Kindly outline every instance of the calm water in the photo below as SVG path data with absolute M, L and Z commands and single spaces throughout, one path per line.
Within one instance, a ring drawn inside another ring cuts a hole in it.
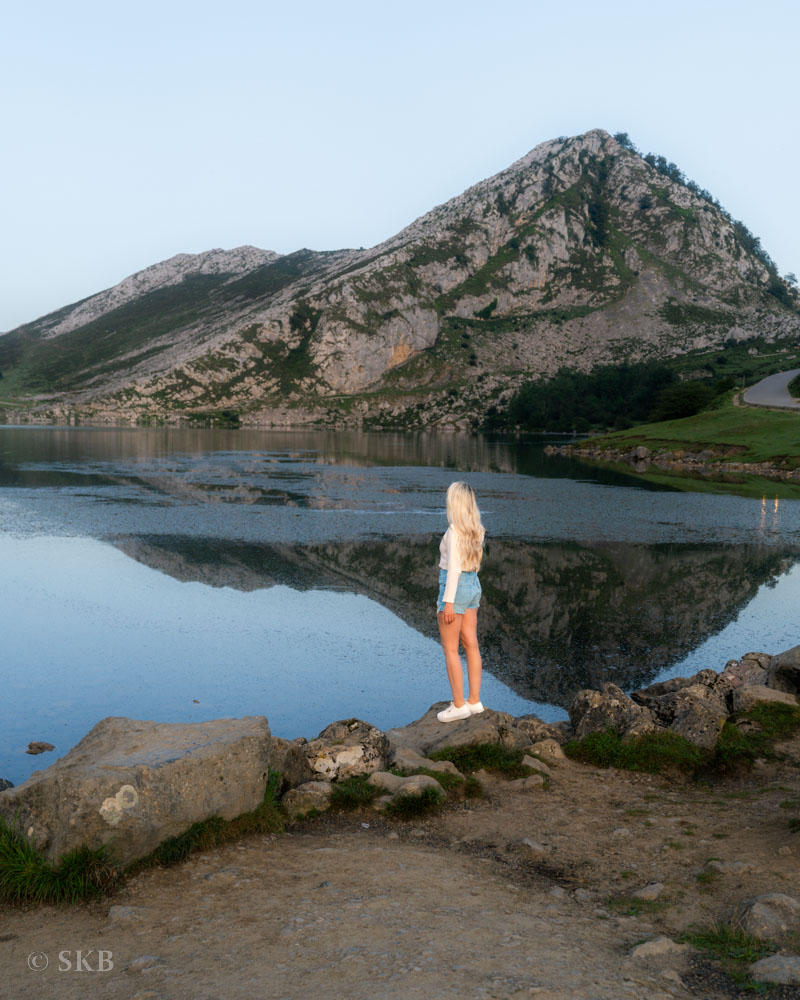
M 483 700 L 494 708 L 557 719 L 576 690 L 612 679 L 629 690 L 670 674 L 715 667 L 753 647 L 775 653 L 800 642 L 800 502 L 687 493 L 644 486 L 630 476 L 593 472 L 564 458 L 544 456 L 541 446 L 462 435 L 247 431 L 0 428 L 0 608 L 2 612 L 0 775 L 17 783 L 64 752 L 106 714 L 174 722 L 265 713 L 276 735 L 311 737 L 332 720 L 357 715 L 383 728 L 406 723 L 449 695 L 435 623 L 437 544 L 445 527 L 444 492 L 453 478 L 466 478 L 478 493 L 488 534 L 479 625 L 486 668 Z M 55 743 L 56 752 L 33 758 L 23 751 L 31 739 Z

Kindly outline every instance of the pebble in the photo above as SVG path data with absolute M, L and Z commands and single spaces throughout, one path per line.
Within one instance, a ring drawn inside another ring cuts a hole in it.
M 645 886 L 635 891 L 630 894 L 635 898 L 646 901 L 652 901 L 657 899 L 665 889 L 663 883 L 656 882 Z
M 163 959 L 158 956 L 150 955 L 142 955 L 131 961 L 127 967 L 128 971 L 137 972 L 142 972 L 157 966 L 163 964 Z
M 779 856 L 789 856 L 793 854 L 793 851 L 791 847 L 787 845 L 784 845 L 779 848 L 777 852 Z
M 689 950 L 689 944 L 680 944 L 664 936 L 659 936 L 636 946 L 630 951 L 630 957 L 637 960 L 645 960 L 683 953 Z
M 396 831 L 392 831 L 387 835 L 387 839 L 391 840 L 395 840 L 399 839 L 399 835 Z

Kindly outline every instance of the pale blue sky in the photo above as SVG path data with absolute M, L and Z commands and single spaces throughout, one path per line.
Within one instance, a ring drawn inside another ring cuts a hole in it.
M 637 0 L 575 0 L 567 5 L 533 0 L 404 0 L 403 4 L 356 0 L 229 1 L 139 0 L 135 6 L 87 0 L 4 3 L 0 39 L 0 180 L 3 190 L 0 331 L 113 285 L 130 273 L 175 254 L 248 244 L 283 252 L 373 245 L 477 181 L 502 169 L 541 141 L 598 127 L 627 132 L 638 146 L 673 160 L 754 232 L 783 272 L 800 272 L 800 221 L 796 185 L 800 147 L 797 114 L 800 7 L 794 0 L 715 0 L 649 5 Z

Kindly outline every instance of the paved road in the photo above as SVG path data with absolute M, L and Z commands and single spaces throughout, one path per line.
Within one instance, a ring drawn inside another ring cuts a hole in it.
M 787 386 L 792 379 L 800 373 L 800 369 L 795 369 L 775 374 L 762 380 L 746 390 L 743 396 L 743 401 L 750 405 L 796 409 L 800 410 L 800 399 L 795 399 L 789 394 Z

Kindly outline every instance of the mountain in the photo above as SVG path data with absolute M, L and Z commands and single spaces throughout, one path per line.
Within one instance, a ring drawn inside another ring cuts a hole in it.
M 507 169 L 426 214 L 391 239 L 368 250 L 300 251 L 283 256 L 251 247 L 174 257 L 125 279 L 120 285 L 0 336 L 3 399 L 27 400 L 34 419 L 172 421 L 205 419 L 221 410 L 245 424 L 322 422 L 334 425 L 466 425 L 490 405 L 500 405 L 524 380 L 551 375 L 564 366 L 586 371 L 599 364 L 668 358 L 751 339 L 763 344 L 796 343 L 800 330 L 796 293 L 782 281 L 756 239 L 670 164 L 668 168 L 601 130 L 543 143 Z

